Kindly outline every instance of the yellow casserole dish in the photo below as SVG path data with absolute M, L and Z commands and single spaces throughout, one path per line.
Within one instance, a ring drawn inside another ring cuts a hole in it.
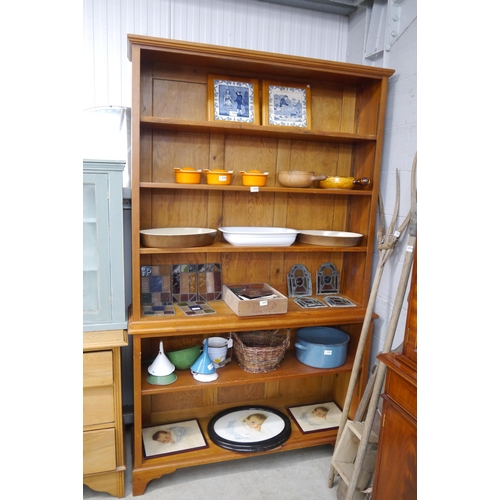
M 195 168 L 186 166 L 181 168 L 174 168 L 175 176 L 175 180 L 177 183 L 188 184 L 199 184 L 201 180 L 202 170 L 196 170 Z

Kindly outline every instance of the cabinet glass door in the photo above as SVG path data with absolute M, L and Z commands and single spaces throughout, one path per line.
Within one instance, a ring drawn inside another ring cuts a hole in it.
M 107 190 L 108 178 L 107 174 L 84 174 L 83 191 L 83 319 L 85 325 L 93 322 L 111 320 L 111 290 L 109 234 L 109 228 L 108 224 L 109 212 Z

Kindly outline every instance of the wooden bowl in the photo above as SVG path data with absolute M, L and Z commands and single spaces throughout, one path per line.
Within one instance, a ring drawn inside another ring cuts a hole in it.
M 320 246 L 352 247 L 360 245 L 363 235 L 358 233 L 338 231 L 316 230 L 299 230 L 297 241 L 302 243 Z
M 316 176 L 315 172 L 305 171 L 293 170 L 291 171 L 280 171 L 278 174 L 278 179 L 281 184 L 286 187 L 291 187 L 306 188 L 311 186 L 314 181 L 320 181 L 326 179 L 326 175 L 320 175 Z
M 155 228 L 140 231 L 141 242 L 142 246 L 150 248 L 180 248 L 206 246 L 213 244 L 217 231 L 216 229 L 204 228 Z

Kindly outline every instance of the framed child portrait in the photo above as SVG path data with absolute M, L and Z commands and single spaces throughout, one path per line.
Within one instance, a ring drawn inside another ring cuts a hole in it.
M 208 447 L 197 420 L 184 421 L 143 428 L 142 431 L 144 455 L 148 458 L 189 451 Z
M 342 412 L 334 402 L 326 402 L 288 408 L 288 410 L 294 420 L 302 432 L 304 433 L 314 432 L 329 429 L 337 428 L 340 424 Z
M 230 77 L 209 74 L 207 83 L 208 89 L 208 117 L 209 121 L 216 121 L 218 120 L 256 124 L 260 124 L 259 84 L 258 79 Z
M 214 416 L 209 423 L 207 428 L 209 438 L 219 447 L 233 451 L 248 452 L 266 451 L 279 447 L 291 436 L 291 426 L 289 418 L 278 410 L 268 407 L 241 406 L 226 410 Z
M 311 97 L 310 86 L 306 84 L 292 84 L 268 81 L 264 80 L 262 85 L 263 103 L 263 125 L 291 126 L 311 129 Z

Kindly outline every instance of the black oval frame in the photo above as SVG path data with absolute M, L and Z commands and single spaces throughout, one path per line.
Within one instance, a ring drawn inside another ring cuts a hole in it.
M 256 406 L 249 405 L 231 408 L 223 411 L 215 415 L 210 421 L 207 428 L 208 434 L 213 443 L 220 447 L 231 451 L 246 452 L 257 452 L 268 451 L 277 448 L 285 443 L 289 438 L 291 434 L 291 423 L 289 418 L 284 414 L 278 410 L 264 406 Z M 217 421 L 228 414 L 247 410 L 256 412 L 263 411 L 271 413 L 282 419 L 284 423 L 284 428 L 279 434 L 269 439 L 252 443 L 247 442 L 243 443 L 221 437 L 215 430 L 214 427 Z

